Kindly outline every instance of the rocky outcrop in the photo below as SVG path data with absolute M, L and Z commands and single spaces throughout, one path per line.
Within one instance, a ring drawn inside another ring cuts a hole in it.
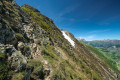
M 6 24 L 2 22 L 1 24 L 0 22 L 0 35 L 1 33 L 0 38 L 0 43 L 5 44 L 10 44 L 8 43 L 15 45 L 17 42 L 17 38 L 16 40 L 15 33 L 11 30 L 13 29 L 9 29 L 11 28 Z
M 110 70 L 106 68 L 110 68 L 107 64 L 99 60 L 99 58 L 93 55 L 87 47 L 77 41 L 72 34 L 66 31 L 64 32 L 75 42 L 75 46 L 73 47 L 68 40 L 65 39 L 64 36 L 60 30 L 53 22 L 51 19 L 41 14 L 40 11 L 27 4 L 22 6 L 22 7 L 18 6 L 13 0 L 2 0 L 4 1 L 0 1 L 0 61 L 1 59 L 0 64 L 6 66 L 4 70 L 3 67 L 5 66 L 0 67 L 0 71 L 4 71 L 5 74 L 1 73 L 2 77 L 0 75 L 0 79 L 5 80 L 18 80 L 16 79 L 23 80 L 50 80 L 48 79 L 55 80 L 72 80 L 70 79 L 76 80 L 80 79 L 79 80 L 83 79 L 87 80 L 91 79 L 95 80 L 99 80 L 106 79 L 106 80 L 117 79 L 116 74 L 117 76 L 117 72 Z M 100 61 L 101 64 L 96 64 Z M 116 75 L 111 75 L 113 73 Z

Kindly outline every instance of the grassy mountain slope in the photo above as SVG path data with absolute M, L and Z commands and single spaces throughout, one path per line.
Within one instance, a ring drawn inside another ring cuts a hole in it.
M 103 53 L 104 51 L 104 54 L 110 58 L 113 62 L 112 64 L 116 63 L 115 64 L 114 66 L 116 66 L 116 67 L 120 72 L 120 48 L 116 46 L 112 46 L 110 47 L 105 48 L 101 47 L 98 47 L 98 49 L 102 51 Z
M 64 38 L 63 34 L 62 33 L 59 28 L 55 25 L 53 21 L 49 18 L 40 13 L 41 12 L 31 6 L 26 4 L 21 7 L 16 4 L 13 0 L 7 1 L 9 0 L 3 0 L 5 1 L 0 1 L 0 17 L 1 15 L 0 22 L 0 72 L 0 80 L 52 80 L 105 80 L 119 80 L 119 74 L 110 67 L 109 67 L 107 63 L 98 57 L 92 50 L 92 49 L 87 48 L 85 44 L 80 43 L 77 39 L 76 40 L 72 34 L 66 31 L 64 32 L 75 42 L 75 46 L 72 46 L 68 40 Z
M 97 54 L 101 56 L 102 56 L 103 60 L 104 58 L 105 60 L 109 65 L 113 67 L 113 69 L 117 71 L 118 73 L 120 69 L 120 64 L 119 66 L 120 62 L 120 40 L 101 40 L 89 41 L 81 40 L 79 39 L 80 42 L 85 42 L 83 43 L 89 44 L 89 48 L 94 49 L 94 52 L 95 50 Z M 97 48 L 94 48 L 95 46 Z M 91 44 L 92 46 L 90 46 Z M 93 45 L 94 47 L 92 47 Z
M 119 69 L 117 68 L 117 64 L 111 57 L 111 56 L 103 51 L 103 48 L 99 48 L 99 47 L 96 48 L 90 45 L 87 45 L 87 47 L 93 51 L 95 53 L 102 59 L 113 69 L 120 73 Z

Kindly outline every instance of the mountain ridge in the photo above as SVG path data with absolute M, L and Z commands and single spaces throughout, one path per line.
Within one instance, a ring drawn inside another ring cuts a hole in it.
M 102 79 L 111 80 L 119 80 L 119 73 L 115 71 L 106 63 L 101 59 L 90 49 L 85 45 L 79 42 L 71 33 L 67 32 L 65 32 L 66 35 L 75 42 L 74 48 L 71 44 L 64 36 L 61 31 L 54 23 L 51 19 L 47 17 L 42 14 L 36 9 L 30 6 L 23 6 L 21 7 L 16 3 L 12 0 L 11 1 L 5 0 L 1 1 L 0 2 L 0 6 L 2 6 L 0 10 L 0 17 L 1 15 L 0 22 L 0 66 L 1 64 L 0 68 L 0 79 L 3 80 L 92 80 L 104 80 Z
M 120 40 L 111 40 L 109 39 L 105 40 L 101 40 L 87 41 L 81 39 L 81 41 L 79 38 L 79 41 L 89 45 L 92 45 L 91 48 L 92 46 L 96 47 L 97 50 L 101 52 L 101 56 L 103 57 L 104 55 L 105 58 L 110 60 L 111 61 L 110 65 L 115 64 L 112 66 L 116 67 L 114 68 L 120 70 L 120 65 L 118 64 L 120 64 L 119 60 L 120 56 Z
M 79 39 L 78 37 L 78 41 L 86 43 L 91 45 L 95 47 L 107 47 L 111 46 L 120 45 L 120 40 L 114 39 L 115 40 L 107 39 L 103 40 L 99 40 L 87 41 L 84 39 Z

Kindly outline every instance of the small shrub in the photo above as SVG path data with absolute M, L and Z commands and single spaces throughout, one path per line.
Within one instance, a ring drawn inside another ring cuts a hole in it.
M 23 73 L 19 72 L 21 73 L 18 73 L 14 75 L 13 74 L 12 80 L 22 80 L 24 76 Z
M 25 41 L 25 39 L 21 33 L 16 33 L 16 37 L 18 40 L 19 41 Z
M 8 73 L 8 63 L 5 57 L 5 54 L 1 53 L 1 50 L 0 52 L 0 80 L 3 80 L 7 77 Z

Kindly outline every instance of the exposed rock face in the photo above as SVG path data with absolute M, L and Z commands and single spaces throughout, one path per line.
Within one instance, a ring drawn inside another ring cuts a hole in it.
M 15 45 L 17 42 L 17 38 L 16 40 L 15 34 L 10 28 L 10 27 L 3 23 L 2 22 L 1 26 L 0 30 L 1 28 L 0 32 L 1 36 L 0 34 L 0 43 L 5 44 L 11 44 Z
M 114 79 L 112 80 L 117 80 L 118 78 L 118 73 L 112 70 L 105 62 L 101 60 L 92 53 L 87 47 L 80 43 L 75 39 L 73 35 L 66 31 L 65 33 L 74 41 L 76 45 L 73 47 L 64 37 L 58 27 L 54 24 L 52 20 L 47 17 L 43 15 L 36 9 L 31 6 L 26 4 L 21 7 L 16 4 L 13 0 L 3 0 L 5 1 L 0 1 L 0 61 L 0 65 L 4 65 L 0 67 L 0 71 L 4 71 L 0 73 L 0 79 L 3 80 L 18 80 L 16 79 L 23 80 L 73 80 L 80 80 L 84 79 L 87 80 L 91 79 L 96 80 L 103 80 L 101 79 L 109 80 Z M 5 65 L 5 70 L 4 68 Z

